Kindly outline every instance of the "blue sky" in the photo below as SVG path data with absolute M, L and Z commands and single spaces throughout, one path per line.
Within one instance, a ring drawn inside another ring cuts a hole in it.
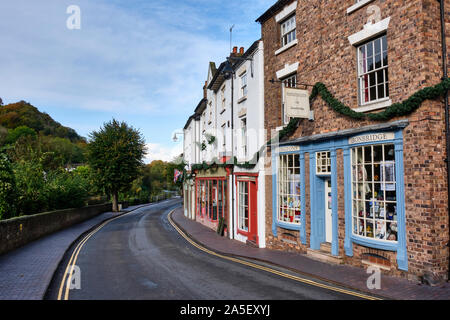
M 170 160 L 182 151 L 182 144 L 172 142 L 172 134 L 181 129 L 202 97 L 202 86 L 207 77 L 208 61 L 215 61 L 218 65 L 229 53 L 229 27 L 234 24 L 233 46 L 248 48 L 254 41 L 260 38 L 260 25 L 254 21 L 273 4 L 276 0 L 184 0 L 165 1 L 161 0 L 1 0 L 0 6 L 0 96 L 5 104 L 25 100 L 50 115 L 61 124 L 74 128 L 80 134 L 85 136 L 113 118 L 125 121 L 142 132 L 149 147 L 147 162 L 155 159 Z M 81 30 L 69 30 L 65 24 L 70 15 L 65 12 L 70 5 L 77 5 L 81 10 Z

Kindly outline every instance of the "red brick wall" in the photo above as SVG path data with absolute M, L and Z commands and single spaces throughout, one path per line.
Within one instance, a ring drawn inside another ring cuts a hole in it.
M 404 131 L 404 158 L 407 250 L 409 267 L 408 273 L 398 271 L 396 267 L 396 253 L 369 249 L 354 244 L 354 258 L 344 257 L 345 263 L 361 266 L 362 255 L 369 251 L 387 258 L 393 267 L 391 274 L 412 278 L 421 276 L 427 270 L 445 278 L 447 273 L 449 254 L 446 245 L 449 240 L 448 208 L 446 170 L 444 106 L 441 99 L 425 103 L 411 115 L 390 120 L 408 119 L 410 123 Z M 274 52 L 280 47 L 279 26 L 273 17 L 262 23 L 262 38 L 265 50 L 265 125 L 268 132 L 281 125 L 281 87 L 279 83 L 271 84 L 269 80 L 276 77 L 276 71 L 283 69 L 286 63 L 300 62 L 296 77 L 299 82 L 312 84 L 323 82 L 334 96 L 346 105 L 354 108 L 358 106 L 357 93 L 356 48 L 349 43 L 348 36 L 362 30 L 367 20 L 367 6 L 347 15 L 346 10 L 353 4 L 354 0 L 338 0 L 334 1 L 313 0 L 298 2 L 296 16 L 298 44 L 276 56 Z M 393 103 L 402 101 L 421 88 L 439 83 L 442 76 L 442 65 L 439 2 L 432 0 L 376 0 L 370 3 L 380 7 L 382 18 L 392 17 L 387 33 L 390 88 L 390 97 Z M 315 121 L 302 120 L 292 139 L 300 137 L 369 125 L 377 122 L 354 120 L 336 113 L 319 97 L 310 105 L 315 114 Z M 309 245 L 309 172 L 306 177 L 308 245 L 290 245 L 272 236 L 272 197 L 266 196 L 267 247 L 295 250 L 303 253 Z M 345 232 L 343 176 L 343 160 L 342 151 L 338 151 L 339 235 L 339 248 L 342 255 Z M 447 23 L 447 47 L 450 43 L 450 0 L 445 0 Z M 272 195 L 272 180 L 270 176 L 267 180 L 266 195 Z M 278 234 L 285 232 L 279 228 Z

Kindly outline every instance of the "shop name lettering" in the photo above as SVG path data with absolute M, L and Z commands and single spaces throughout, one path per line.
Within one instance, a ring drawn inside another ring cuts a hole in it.
M 361 143 L 378 141 L 382 141 L 394 139 L 394 134 L 392 133 L 381 133 L 377 134 L 371 134 L 354 137 L 349 139 L 349 144 L 354 144 Z
M 217 309 L 214 307 L 207 307 L 193 306 L 189 304 L 187 306 L 181 307 L 180 315 L 195 315 L 206 316 L 210 319 L 214 313 L 214 312 L 221 313 L 225 315 L 262 315 L 268 317 L 270 316 L 270 305 L 225 305 L 223 309 Z

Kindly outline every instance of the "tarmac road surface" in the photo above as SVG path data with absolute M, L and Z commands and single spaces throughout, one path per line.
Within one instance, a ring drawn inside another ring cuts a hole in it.
M 281 300 L 358 299 L 359 297 L 298 282 L 272 273 L 247 266 L 206 253 L 186 241 L 168 221 L 168 213 L 175 208 L 180 206 L 180 200 L 175 199 L 143 207 L 108 222 L 91 234 L 87 241 L 85 236 L 67 252 L 57 271 L 46 295 L 46 299 L 95 300 Z M 70 281 L 73 285 L 72 290 L 64 285 L 68 281 L 63 279 L 71 257 L 79 271 Z

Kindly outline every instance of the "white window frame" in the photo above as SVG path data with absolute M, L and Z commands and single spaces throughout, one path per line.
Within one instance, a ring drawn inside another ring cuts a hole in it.
M 286 19 L 281 22 L 280 25 L 281 42 L 281 46 L 284 47 L 288 45 L 292 42 L 296 40 L 296 18 L 295 14 L 293 14 Z
M 223 112 L 226 108 L 226 104 L 225 89 L 226 89 L 225 84 L 221 89 L 221 104 L 222 110 Z
M 301 215 L 296 216 L 296 212 L 301 212 L 301 200 L 300 189 L 297 195 L 296 190 L 294 190 L 298 185 L 301 189 L 300 180 L 300 157 L 298 153 L 289 153 L 285 154 L 280 154 L 278 158 L 277 187 L 277 221 L 294 225 L 301 225 Z M 291 157 L 291 162 L 289 161 L 289 157 Z
M 213 114 L 212 101 L 209 101 L 208 105 L 209 107 L 209 115 L 208 124 L 211 124 L 212 122 Z
M 250 211 L 249 202 L 249 187 L 250 189 L 249 181 L 241 181 L 237 180 L 238 186 L 238 230 L 245 232 L 249 232 L 249 209 Z M 245 188 L 242 187 L 245 186 Z
M 247 140 L 247 118 L 245 117 L 241 119 L 241 139 L 242 155 L 244 158 L 247 157 L 247 145 L 248 147 Z
M 248 87 L 247 80 L 248 82 L 247 72 L 244 72 L 240 77 L 240 97 L 243 98 L 247 96 L 248 92 Z
M 389 73 L 387 36 L 384 34 L 369 41 L 357 47 L 358 90 L 359 104 L 361 106 L 365 106 L 384 101 L 389 100 Z M 380 60 L 378 68 L 376 59 L 378 56 Z M 379 48 L 379 54 L 376 53 L 377 43 Z M 374 99 L 372 95 L 376 96 Z
M 220 127 L 222 128 L 222 132 L 223 144 L 222 144 L 224 148 L 224 151 L 226 151 L 226 123 L 225 123 Z
M 317 152 L 316 155 L 316 174 L 319 175 L 327 175 L 331 174 L 331 152 L 329 151 L 323 151 L 321 152 Z
M 367 145 L 352 148 L 351 152 L 352 174 L 351 172 L 352 190 L 352 234 L 359 237 L 376 241 L 381 241 L 387 243 L 398 243 L 398 213 L 390 211 L 396 209 L 398 200 L 396 175 L 395 152 L 395 146 L 391 143 Z M 379 152 L 381 148 L 381 157 L 378 161 L 374 161 L 374 150 Z M 395 236 L 396 240 L 387 240 L 389 229 Z M 366 148 L 370 148 L 370 159 L 365 159 L 366 155 Z M 383 191 L 383 195 L 375 197 L 376 190 Z M 392 219 L 388 219 L 388 217 L 392 212 Z M 387 153 L 391 158 L 386 160 Z M 368 172 L 367 168 L 371 168 L 372 172 Z M 367 198 L 367 193 L 373 194 Z M 391 196 L 395 194 L 395 201 Z M 367 206 L 369 206 L 369 212 L 367 212 Z M 382 234 L 384 237 L 377 237 Z M 379 170 L 375 169 L 379 166 Z

